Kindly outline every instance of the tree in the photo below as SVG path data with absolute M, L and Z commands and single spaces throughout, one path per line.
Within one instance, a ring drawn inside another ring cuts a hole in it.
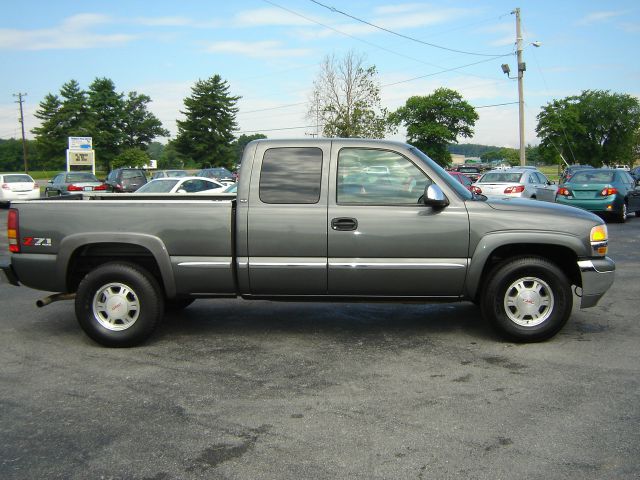
M 149 96 L 132 91 L 134 92 L 129 92 L 128 96 L 124 102 L 123 123 L 122 127 L 123 131 L 123 146 L 127 148 L 146 148 L 153 139 L 158 136 L 169 136 L 169 131 L 163 128 L 160 120 L 148 110 L 148 104 L 152 101 Z
M 40 126 L 36 127 L 31 130 L 35 137 L 42 154 L 49 158 L 54 158 L 59 157 L 62 161 L 67 144 L 67 133 L 63 126 L 60 112 L 62 103 L 58 96 L 48 93 L 39 105 L 39 109 L 34 114 L 41 122 Z
M 470 137 L 474 134 L 472 128 L 479 117 L 473 106 L 466 102 L 458 92 L 445 88 L 438 88 L 433 94 L 426 96 L 415 96 L 408 99 L 404 107 L 400 107 L 392 116 L 391 120 L 398 124 L 403 123 L 407 129 L 407 138 L 409 142 L 427 154 L 440 165 L 445 166 L 451 162 L 451 156 L 448 150 L 449 143 L 457 143 L 457 137 Z
M 598 90 L 586 90 L 578 96 L 572 96 L 559 100 L 555 100 L 544 107 L 538 116 L 538 123 L 536 131 L 541 139 L 541 155 L 546 156 L 561 154 L 570 163 L 585 163 L 595 166 L 606 164 L 632 164 L 634 159 L 634 147 L 640 127 L 640 101 L 635 97 L 625 94 L 619 94 Z
M 124 104 L 123 94 L 115 92 L 115 85 L 112 80 L 105 78 L 96 78 L 89 88 L 88 101 L 91 135 L 93 139 L 93 147 L 97 152 L 96 157 L 108 170 L 112 169 L 112 161 L 121 151 L 124 140 L 124 122 L 123 118 Z
M 244 150 L 247 144 L 254 140 L 262 139 L 266 139 L 268 136 L 259 133 L 250 135 L 243 134 L 235 140 L 232 144 L 234 151 L 235 160 L 236 164 L 240 164 Z
M 127 148 L 113 158 L 112 163 L 112 168 L 127 167 L 142 167 L 148 164 L 150 159 L 148 154 L 139 148 Z
M 229 85 L 217 74 L 208 79 L 197 81 L 192 88 L 192 94 L 184 100 L 185 111 L 181 111 L 186 119 L 177 121 L 178 133 L 175 142 L 176 149 L 185 156 L 191 158 L 201 167 L 217 165 L 231 168 L 235 161 L 231 144 L 234 137 L 233 132 L 237 127 L 235 119 L 238 110 L 236 104 L 240 97 L 229 95 Z
M 317 121 L 323 125 L 323 135 L 329 137 L 348 137 L 382 138 L 391 127 L 388 121 L 388 111 L 381 106 L 380 87 L 377 78 L 376 66 L 365 67 L 363 56 L 351 51 L 338 61 L 333 55 L 325 57 L 322 63 L 320 72 L 314 83 L 313 91 L 307 116 L 312 121 Z

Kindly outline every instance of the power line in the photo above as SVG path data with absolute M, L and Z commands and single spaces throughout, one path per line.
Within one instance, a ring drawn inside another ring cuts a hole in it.
M 339 10 L 334 7 L 326 5 L 316 0 L 309 0 L 312 2 L 333 12 L 338 13 L 354 20 L 372 27 L 399 37 L 425 45 L 444 50 L 456 53 L 479 56 L 491 57 L 496 58 L 510 55 L 511 54 L 488 54 L 459 50 L 435 44 L 411 37 L 377 25 L 354 16 L 343 11 Z

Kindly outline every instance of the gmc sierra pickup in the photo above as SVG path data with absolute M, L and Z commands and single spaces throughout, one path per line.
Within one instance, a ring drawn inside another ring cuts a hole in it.
M 517 341 L 541 341 L 559 332 L 571 314 L 574 290 L 583 308 L 594 306 L 613 283 L 615 266 L 607 256 L 608 234 L 605 223 L 597 216 L 576 208 L 531 200 L 474 196 L 417 148 L 398 142 L 355 139 L 322 139 L 318 140 L 261 140 L 250 143 L 244 151 L 236 196 L 170 196 L 159 194 L 87 194 L 14 203 L 8 213 L 9 262 L 1 266 L 10 283 L 57 293 L 37 302 L 41 306 L 55 300 L 75 298 L 75 313 L 80 326 L 92 339 L 106 346 L 133 346 L 150 337 L 167 308 L 182 309 L 198 298 L 239 297 L 247 299 L 353 301 L 471 301 L 479 305 L 484 317 L 509 339 Z

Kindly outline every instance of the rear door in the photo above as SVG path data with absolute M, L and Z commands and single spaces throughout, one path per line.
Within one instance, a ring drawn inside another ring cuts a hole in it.
M 306 142 L 289 142 L 283 143 L 258 143 L 252 170 L 248 199 L 241 198 L 239 202 L 249 202 L 247 221 L 247 241 L 249 288 L 252 295 L 325 295 L 327 290 L 327 183 L 329 164 L 330 141 L 321 141 L 311 146 Z
M 420 167 L 418 159 L 412 158 L 408 153 L 364 146 L 359 148 L 347 144 L 332 151 L 332 165 L 338 165 L 331 171 L 328 225 L 329 293 L 336 296 L 397 297 L 460 296 L 462 290 L 468 262 L 469 228 L 468 216 L 464 202 L 443 186 L 450 197 L 450 205 L 443 209 L 435 209 L 425 206 L 420 199 L 427 181 L 444 182 L 440 179 L 430 179 Z M 373 174 L 367 173 L 376 170 L 382 172 L 383 165 L 388 173 Z

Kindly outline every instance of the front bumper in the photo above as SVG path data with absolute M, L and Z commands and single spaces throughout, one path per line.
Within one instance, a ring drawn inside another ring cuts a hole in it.
M 582 280 L 582 297 L 580 307 L 585 308 L 596 306 L 598 302 L 611 286 L 614 282 L 615 268 L 615 264 L 611 258 L 607 257 L 577 261 Z
M 0 260 L 0 269 L 4 274 L 8 282 L 12 285 L 16 286 L 20 286 L 18 279 L 11 265 L 10 261 L 6 260 Z

